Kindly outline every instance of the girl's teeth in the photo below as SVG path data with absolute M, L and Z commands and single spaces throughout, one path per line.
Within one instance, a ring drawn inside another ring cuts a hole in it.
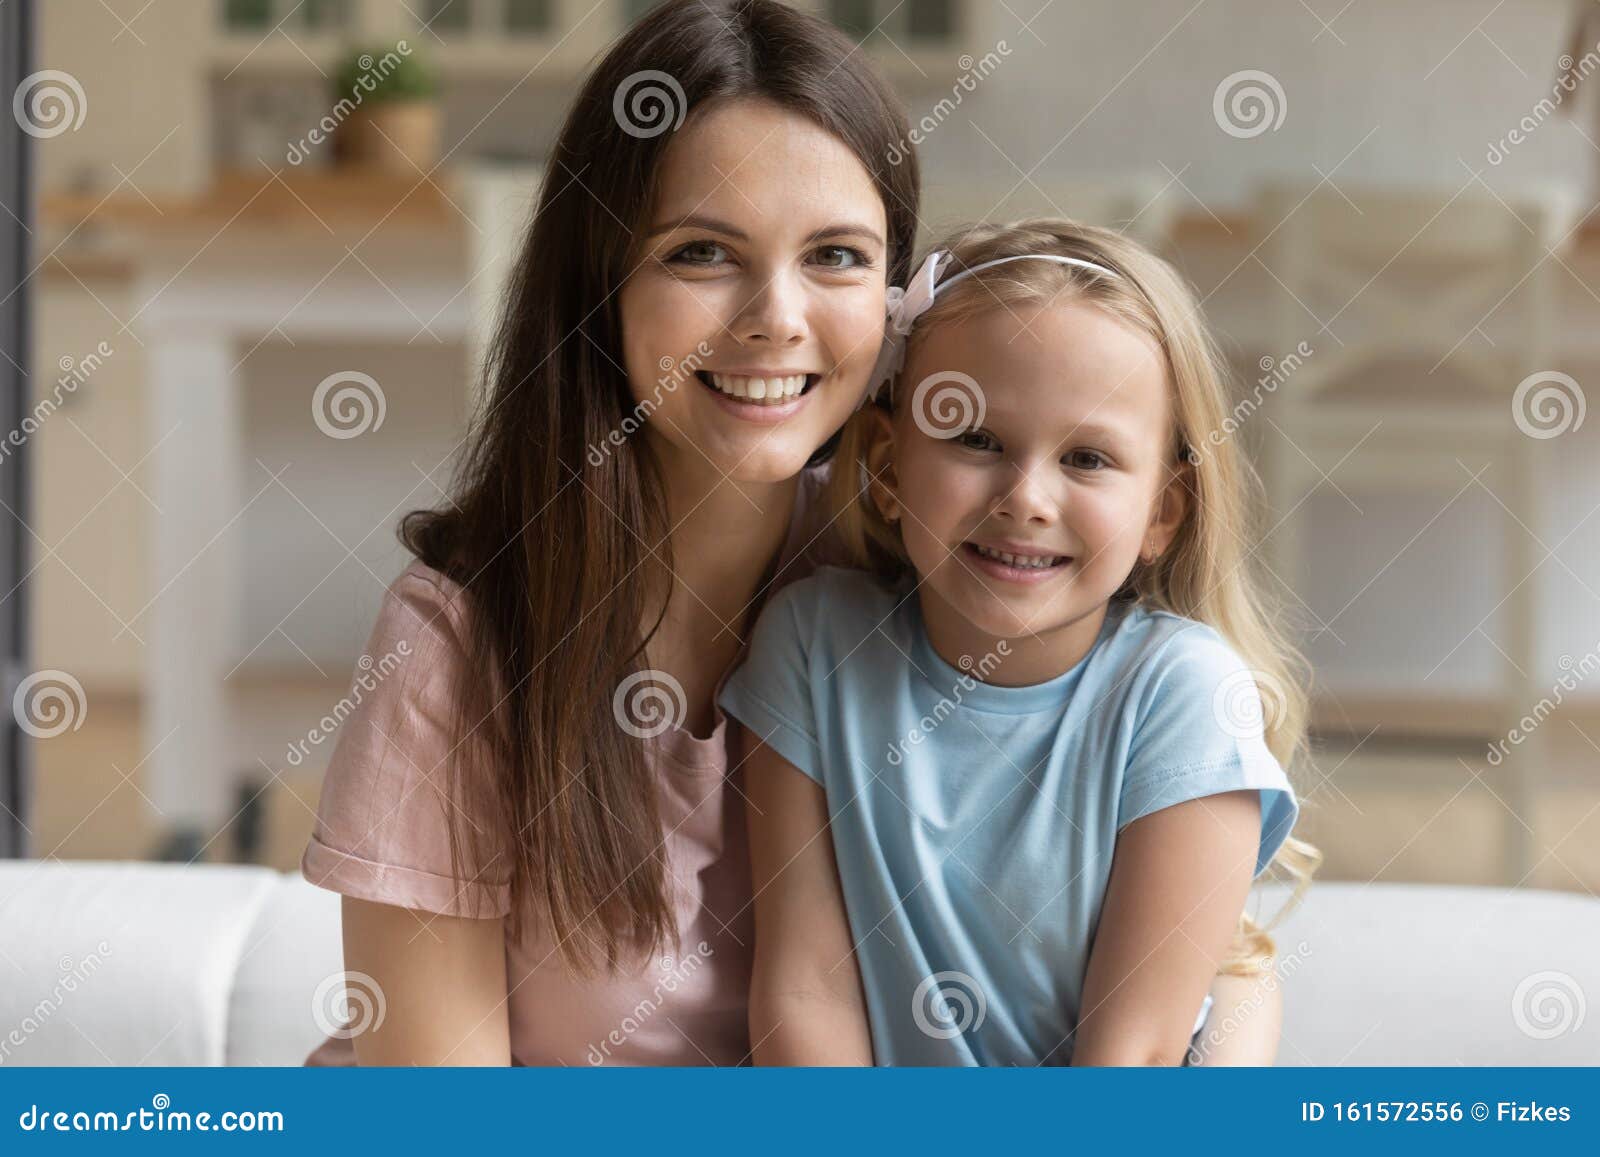
M 975 544 L 975 548 L 980 555 L 1003 562 L 1008 565 L 1026 569 L 1045 569 L 1058 564 L 1062 556 L 1021 556 L 995 550 Z
M 707 375 L 718 390 L 728 395 L 754 401 L 780 402 L 798 396 L 805 387 L 806 375 L 795 375 L 779 378 L 762 379 L 711 373 Z

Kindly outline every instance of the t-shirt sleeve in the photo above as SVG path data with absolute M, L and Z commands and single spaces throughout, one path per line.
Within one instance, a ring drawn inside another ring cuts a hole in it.
M 1136 702 L 1137 713 L 1119 803 L 1118 830 L 1146 815 L 1188 800 L 1235 790 L 1254 788 L 1260 791 L 1261 831 L 1254 875 L 1260 875 L 1291 831 L 1298 816 L 1299 805 L 1285 772 L 1266 745 L 1263 733 L 1263 697 L 1254 675 L 1233 649 L 1208 626 L 1196 625 L 1183 629 L 1163 647 Z
M 725 680 L 717 701 L 724 711 L 813 780 L 823 783 L 823 762 L 809 672 L 813 616 L 819 577 L 810 577 L 791 584 L 771 596 L 759 615 L 746 655 Z
M 428 575 L 413 569 L 401 575 L 388 589 L 346 703 L 354 706 L 338 727 L 337 740 L 323 784 L 314 831 L 302 858 L 301 871 L 310 883 L 352 897 L 436 913 L 487 918 L 509 913 L 509 868 L 483 818 L 462 815 L 458 822 L 484 832 L 486 865 L 467 882 L 452 874 L 447 816 L 459 810 L 464 797 L 449 775 L 457 691 L 470 672 L 462 637 L 463 595 L 458 587 L 452 596 Z

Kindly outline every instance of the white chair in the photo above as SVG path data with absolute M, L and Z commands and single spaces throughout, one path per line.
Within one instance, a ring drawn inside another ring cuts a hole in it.
M 1526 433 L 1512 406 L 1520 382 L 1551 367 L 1556 262 L 1550 255 L 1574 221 L 1576 199 L 1556 189 L 1502 197 L 1478 186 L 1424 192 L 1324 186 L 1268 186 L 1257 201 L 1260 229 L 1269 234 L 1260 255 L 1278 286 L 1271 296 L 1270 355 L 1280 382 L 1254 422 L 1271 419 L 1259 436 L 1274 528 L 1266 545 L 1270 567 L 1291 590 L 1303 590 L 1308 497 L 1338 471 L 1334 485 L 1351 496 L 1427 493 L 1449 500 L 1487 466 L 1482 482 L 1503 504 L 1504 546 L 1498 558 L 1508 631 L 1498 645 L 1505 660 L 1490 717 L 1479 718 L 1485 738 L 1502 735 L 1549 690 L 1537 656 L 1536 580 L 1526 579 L 1540 561 L 1531 529 L 1538 526 L 1538 440 Z M 1507 807 L 1505 881 L 1518 884 L 1534 864 L 1531 834 L 1519 816 L 1528 815 L 1540 768 L 1538 734 L 1492 771 Z M 1312 351 L 1307 357 L 1296 352 L 1304 340 Z M 1292 374 L 1279 369 L 1292 356 Z
M 340 1022 L 340 897 L 290 874 L 257 867 L 131 863 L 0 861 L 0 1066 L 86 1066 L 299 1065 L 324 1038 L 324 1025 Z M 1600 900 L 1574 893 L 1423 885 L 1318 883 L 1274 932 L 1285 1010 L 1279 1065 L 1589 1065 L 1600 1061 L 1600 1017 L 1576 1015 L 1585 997 L 1600 994 Z M 1257 915 L 1270 916 L 1284 901 L 1282 885 L 1261 885 Z

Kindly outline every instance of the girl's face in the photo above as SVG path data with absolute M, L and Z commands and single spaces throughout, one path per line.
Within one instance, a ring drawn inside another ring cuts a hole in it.
M 895 413 L 879 430 L 892 468 L 880 507 L 896 512 L 906 550 L 923 583 L 922 602 L 931 634 L 942 619 L 946 638 L 970 638 L 973 627 L 986 638 L 1038 635 L 1087 624 L 1097 633 L 1102 609 L 1144 552 L 1166 550 L 1179 525 L 1184 507 L 1169 455 L 1173 420 L 1164 357 L 1154 340 L 1090 304 L 1069 302 L 1018 309 L 994 308 L 969 319 L 943 324 L 919 338 L 895 387 Z
M 664 153 L 658 202 L 641 238 L 642 258 L 620 292 L 625 368 L 635 400 L 648 415 L 645 429 L 665 461 L 747 483 L 791 479 L 859 404 L 883 339 L 885 310 L 886 212 L 869 174 L 845 144 L 808 120 L 762 100 L 709 106 L 687 122 Z

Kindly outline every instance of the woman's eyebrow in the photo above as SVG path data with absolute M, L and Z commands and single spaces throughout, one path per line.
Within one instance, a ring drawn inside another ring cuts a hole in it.
M 718 233 L 740 241 L 749 241 L 749 235 L 732 224 L 719 219 L 701 214 L 692 213 L 681 218 L 653 227 L 647 235 L 646 239 L 687 227 L 695 227 Z M 883 241 L 879 233 L 866 225 L 852 222 L 836 222 L 825 226 L 811 233 L 805 240 L 809 244 L 825 237 L 846 236 L 856 236 L 871 240 L 881 246 Z

